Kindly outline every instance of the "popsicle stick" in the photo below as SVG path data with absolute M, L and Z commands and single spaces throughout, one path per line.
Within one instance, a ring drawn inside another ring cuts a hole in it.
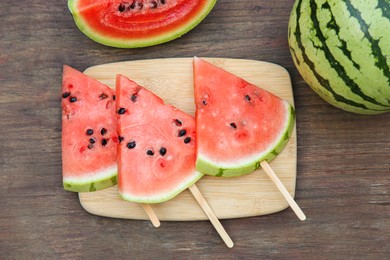
M 264 170 L 274 183 L 282 194 L 292 209 L 301 221 L 303 221 L 307 218 L 303 212 L 282 183 L 270 166 L 267 161 L 262 161 L 260 164 L 263 170 Z
M 193 185 L 189 187 L 189 189 L 192 194 L 205 213 L 216 230 L 220 236 L 227 246 L 227 247 L 231 248 L 235 245 L 225 230 L 205 199 L 195 184 L 193 184 Z
M 141 205 L 146 212 L 150 220 L 154 227 L 156 227 L 156 228 L 160 226 L 160 222 L 153 209 L 152 208 L 149 204 L 141 204 Z

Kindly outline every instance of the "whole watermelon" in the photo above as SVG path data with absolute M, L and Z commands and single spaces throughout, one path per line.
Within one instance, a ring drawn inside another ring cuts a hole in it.
M 377 114 L 390 111 L 390 0 L 296 0 L 289 21 L 288 37 L 291 55 L 298 70 L 308 85 L 325 100 L 334 106 L 350 112 L 362 114 Z

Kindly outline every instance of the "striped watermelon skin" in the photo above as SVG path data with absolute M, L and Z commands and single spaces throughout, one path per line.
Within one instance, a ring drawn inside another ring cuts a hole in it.
M 298 70 L 305 81 L 318 95 L 331 104 L 346 111 L 362 114 L 378 114 L 390 111 L 390 0 L 296 0 L 290 15 L 288 37 L 291 55 Z

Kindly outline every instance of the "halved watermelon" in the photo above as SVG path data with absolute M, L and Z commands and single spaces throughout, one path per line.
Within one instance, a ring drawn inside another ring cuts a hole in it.
M 204 176 L 195 170 L 195 123 L 194 118 L 170 105 L 164 103 L 161 98 L 122 75 L 118 75 L 116 83 L 118 129 L 121 141 L 118 147 L 118 184 L 120 196 L 126 200 L 144 203 L 159 203 L 172 198 Z
M 194 77 L 196 110 L 197 156 L 196 167 L 200 172 L 211 175 L 226 177 L 238 176 L 252 172 L 260 167 L 260 162 L 264 160 L 270 161 L 281 152 L 287 143 L 293 130 L 295 119 L 295 113 L 293 108 L 289 103 L 270 93 L 200 58 L 194 58 Z
M 174 1 L 168 0 L 132 0 L 128 1 L 124 0 L 68 0 L 68 6 L 79 29 L 90 38 L 102 44 L 110 46 L 125 48 L 145 47 L 169 41 L 181 36 L 192 29 L 206 17 L 215 4 L 216 0 L 178 0 Z
M 118 141 L 118 137 L 116 131 L 116 122 L 114 93 L 109 87 L 101 83 L 70 67 L 65 65 L 63 69 L 62 92 L 62 152 L 63 184 L 65 189 L 70 191 L 79 192 L 100 190 L 111 186 L 117 183 L 116 177 L 117 173 L 116 154 L 116 148 Z

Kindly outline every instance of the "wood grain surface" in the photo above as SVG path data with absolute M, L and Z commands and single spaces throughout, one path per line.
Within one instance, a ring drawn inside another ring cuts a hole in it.
M 364 116 L 344 112 L 325 103 L 305 84 L 295 68 L 289 52 L 287 40 L 287 26 L 293 0 L 219 0 L 209 16 L 191 32 L 169 43 L 142 49 L 119 49 L 103 46 L 90 40 L 77 29 L 68 10 L 66 1 L 23 0 L 19 1 L 2 0 L 0 11 L 0 186 L 0 259 L 254 259 L 389 259 L 390 250 L 390 113 L 374 116 Z M 64 191 L 61 182 L 61 119 L 60 96 L 62 65 L 67 64 L 83 72 L 88 67 L 105 63 L 132 60 L 196 56 L 203 57 L 242 58 L 276 63 L 286 68 L 291 76 L 297 113 L 297 178 L 295 198 L 307 216 L 307 221 L 300 222 L 290 208 L 275 214 L 246 218 L 222 220 L 222 224 L 235 243 L 231 250 L 226 247 L 208 221 L 180 222 L 165 222 L 157 229 L 148 221 L 106 218 L 87 213 L 80 205 L 77 194 Z
M 115 89 L 116 74 L 121 74 L 126 76 L 160 96 L 166 102 L 194 116 L 195 112 L 193 73 L 193 58 L 168 58 L 160 59 L 139 60 L 105 64 L 88 68 L 84 73 Z M 205 176 L 196 183 L 218 218 L 224 219 L 263 215 L 277 212 L 288 207 L 288 204 L 273 182 L 261 169 L 238 178 L 220 178 Z M 243 78 L 249 82 L 265 89 L 294 105 L 292 87 L 288 72 L 280 66 L 267 62 L 239 59 L 215 58 L 203 58 Z M 110 217 L 132 219 L 149 219 L 143 209 L 136 203 L 124 201 L 118 196 L 118 188 L 116 186 L 97 192 L 79 193 L 79 199 L 83 208 L 93 214 Z M 200 220 L 207 220 L 207 217 L 188 190 L 183 192 L 173 199 L 164 203 L 153 205 L 153 209 L 161 220 L 175 220 L 179 221 Z M 294 196 L 296 181 L 296 134 L 295 129 L 290 139 L 284 150 L 270 163 L 292 196 Z

